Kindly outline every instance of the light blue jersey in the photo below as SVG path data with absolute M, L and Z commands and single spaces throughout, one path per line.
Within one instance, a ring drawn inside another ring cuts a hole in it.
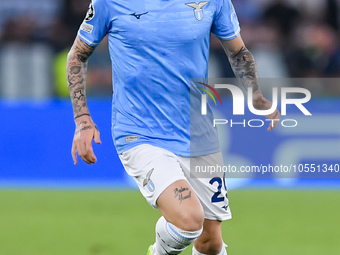
M 212 127 L 213 112 L 209 109 L 207 115 L 200 115 L 200 93 L 195 84 L 190 85 L 190 78 L 206 78 L 208 73 L 208 67 L 210 31 L 223 40 L 231 40 L 239 34 L 240 29 L 236 14 L 230 0 L 216 0 L 197 2 L 186 0 L 93 0 L 86 17 L 77 34 L 83 41 L 92 46 L 98 45 L 105 35 L 108 35 L 113 77 L 112 124 L 112 133 L 117 152 L 121 153 L 135 146 L 146 143 L 166 149 L 180 156 L 196 156 L 214 153 L 220 150 L 216 129 Z M 194 99 L 190 99 L 190 88 Z

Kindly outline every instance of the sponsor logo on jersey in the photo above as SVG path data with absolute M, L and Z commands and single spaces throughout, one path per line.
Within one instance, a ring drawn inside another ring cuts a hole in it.
M 80 28 L 82 30 L 88 33 L 92 33 L 93 29 L 93 25 L 88 24 L 84 22 L 83 22 Z
M 132 141 L 137 141 L 138 139 L 138 135 L 133 135 L 131 136 L 126 136 L 125 139 L 125 143 L 134 142 Z
M 91 2 L 89 6 L 89 8 L 86 15 L 85 20 L 88 21 L 92 20 L 93 19 L 95 15 L 95 11 L 92 1 Z
M 228 211 L 228 207 L 230 206 L 227 205 L 225 205 L 221 208 L 224 209 L 227 211 Z
M 199 2 L 198 4 L 194 2 L 190 3 L 185 3 L 185 5 L 189 6 L 193 8 L 194 8 L 194 14 L 195 18 L 199 21 L 203 19 L 204 15 L 203 13 L 203 9 L 202 8 L 210 2 L 208 1 L 202 1 L 204 2 Z
M 155 190 L 155 186 L 151 179 L 150 178 L 154 170 L 154 168 L 152 168 L 147 174 L 145 179 L 143 181 L 143 187 L 147 186 L 147 187 L 151 193 L 152 192 Z
M 148 12 L 138 14 L 135 12 L 133 13 L 128 15 L 131 15 L 135 17 L 136 19 L 140 19 L 142 15 L 148 14 Z

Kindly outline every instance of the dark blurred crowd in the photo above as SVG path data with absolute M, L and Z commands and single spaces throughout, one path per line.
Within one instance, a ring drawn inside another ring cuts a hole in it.
M 1 0 L 8 3 L 2 9 L 4 12 L 4 8 L 8 8 L 10 14 L 0 19 L 0 23 L 1 27 L 0 32 L 0 39 L 1 44 L 12 43 L 27 43 L 25 44 L 41 42 L 49 44 L 53 49 L 56 52 L 69 48 L 73 41 L 81 22 L 84 18 L 90 2 L 90 0 L 53 0 L 47 1 L 39 0 L 35 0 L 36 6 L 32 6 L 32 1 L 24 0 Z M 29 2 L 25 9 L 17 7 L 25 3 L 25 2 Z M 44 2 L 50 2 L 47 4 Z
M 336 77 L 340 75 L 339 13 L 339 0 L 325 0 L 319 1 L 297 0 L 293 1 L 283 0 L 269 0 L 265 1 L 243 0 L 233 0 L 241 24 L 242 36 L 248 47 L 256 54 L 268 56 L 268 61 L 278 64 L 283 65 L 281 72 L 276 73 L 276 70 L 271 70 L 272 66 L 268 65 L 268 69 L 274 72 L 274 76 L 297 77 Z M 273 77 L 270 71 L 262 70 L 264 77 Z M 260 56 L 259 61 L 263 61 Z M 261 6 L 260 2 L 264 2 Z
M 340 76 L 340 29 L 339 16 L 340 0 L 233 0 L 234 5 L 241 25 L 241 34 L 247 46 L 254 54 L 261 78 L 283 78 L 287 77 L 300 78 L 334 78 Z M 43 56 L 48 56 L 50 72 L 46 79 L 50 79 L 53 86 L 47 93 L 60 96 L 67 96 L 67 90 L 65 74 L 65 64 L 67 53 L 72 44 L 78 29 L 84 18 L 89 5 L 90 0 L 35 0 L 34 2 L 26 0 L 1 0 L 0 7 L 4 14 L 0 19 L 0 53 L 4 56 L 0 64 L 0 94 L 6 94 L 5 85 L 9 70 L 8 59 L 14 58 L 23 46 L 31 54 L 37 52 Z M 107 49 L 107 40 L 104 40 L 97 48 L 90 60 L 88 79 L 90 94 L 102 96 L 111 94 L 111 74 L 110 61 Z M 209 75 L 213 77 L 233 77 L 232 73 L 226 57 L 217 39 L 212 35 L 210 66 Z M 323 90 L 318 89 L 320 94 L 340 94 L 340 83 Z M 39 76 L 39 65 L 41 61 L 37 61 L 35 71 Z M 47 49 L 43 52 L 36 50 L 37 45 Z

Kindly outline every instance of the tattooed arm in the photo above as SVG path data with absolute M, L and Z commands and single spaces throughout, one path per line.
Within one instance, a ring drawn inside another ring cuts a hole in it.
M 67 57 L 67 78 L 68 86 L 73 107 L 76 128 L 73 141 L 72 150 L 72 156 L 75 164 L 77 164 L 77 155 L 76 157 L 77 150 L 79 155 L 86 163 L 91 164 L 95 163 L 97 160 L 92 148 L 92 138 L 98 144 L 100 144 L 99 132 L 96 125 L 95 125 L 90 116 L 89 110 L 87 106 L 86 95 L 86 79 L 88 59 L 96 47 L 89 46 L 77 37 Z
M 230 64 L 233 70 L 236 77 L 239 78 L 242 84 L 245 89 L 252 88 L 253 92 L 253 104 L 256 109 L 261 110 L 267 110 L 271 108 L 272 102 L 263 97 L 260 89 L 258 73 L 253 55 L 250 52 L 245 46 L 243 41 L 240 35 L 234 39 L 229 41 L 221 40 L 220 41 L 229 59 Z M 265 117 L 271 120 L 280 120 L 280 112 L 276 109 L 273 113 Z M 270 131 L 276 127 L 279 121 L 274 121 L 269 125 L 268 131 Z
M 68 55 L 67 60 L 67 76 L 68 86 L 70 94 L 73 107 L 74 115 L 74 119 L 80 118 L 82 116 L 90 116 L 86 101 L 85 88 L 85 84 L 87 71 L 87 67 L 88 59 L 94 50 L 95 48 L 88 45 L 81 40 L 77 37 Z

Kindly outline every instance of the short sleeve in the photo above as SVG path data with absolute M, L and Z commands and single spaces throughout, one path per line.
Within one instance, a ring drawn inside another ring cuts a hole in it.
M 107 0 L 92 0 L 85 18 L 78 31 L 78 35 L 80 39 L 81 39 L 86 43 L 91 46 L 97 46 L 102 40 L 108 32 L 109 26 L 109 18 L 107 4 Z
M 218 0 L 216 17 L 213 23 L 212 28 L 212 32 L 219 38 L 225 40 L 229 40 L 233 39 L 238 36 L 240 32 L 240 28 L 237 16 L 233 5 L 231 1 L 232 0 Z

